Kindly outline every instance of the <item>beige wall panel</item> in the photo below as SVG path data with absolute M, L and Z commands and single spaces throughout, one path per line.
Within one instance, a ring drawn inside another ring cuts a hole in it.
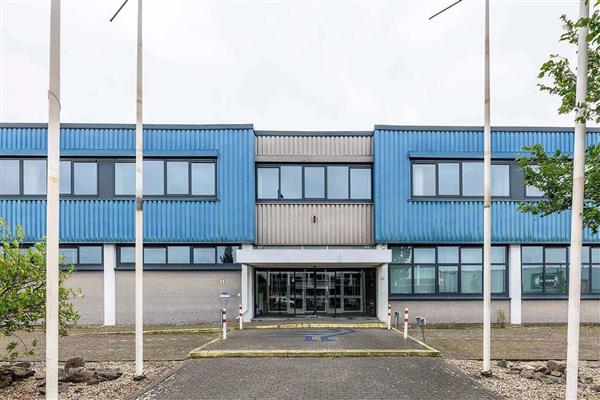
M 423 301 L 401 300 L 391 300 L 392 310 L 392 315 L 394 318 L 394 312 L 400 312 L 402 321 L 405 306 L 409 308 L 409 313 L 410 323 L 414 324 L 415 317 L 425 317 L 428 324 L 459 323 L 483 323 L 483 316 L 482 301 L 469 300 L 465 301 Z M 510 312 L 509 301 L 505 300 L 494 300 L 492 303 L 492 310 L 491 317 L 494 324 L 497 320 L 498 310 L 503 309 L 506 316 L 506 324 L 510 324 Z
M 228 320 L 235 321 L 241 301 L 240 293 L 241 277 L 240 271 L 144 271 L 144 324 L 188 324 L 215 321 L 220 317 L 219 311 L 221 307 L 219 296 L 223 291 L 227 291 L 230 295 L 227 306 Z M 116 271 L 116 316 L 117 324 L 133 324 L 135 320 L 134 299 L 134 271 Z
M 73 304 L 75 308 L 80 314 L 79 324 L 104 324 L 103 315 L 104 306 L 103 303 L 104 298 L 103 287 L 103 271 L 77 271 L 72 273 L 66 282 L 66 286 L 72 288 L 81 290 L 83 297 L 74 299 Z
M 258 203 L 257 208 L 257 244 L 262 245 L 371 245 L 373 241 L 373 204 L 288 204 Z
M 372 150 L 372 136 L 256 136 L 256 161 L 291 161 L 295 162 L 304 161 L 304 162 L 335 161 L 372 162 L 373 151 Z
M 530 300 L 522 299 L 522 323 L 566 323 L 568 312 L 568 300 Z M 581 300 L 581 323 L 600 323 L 600 300 Z

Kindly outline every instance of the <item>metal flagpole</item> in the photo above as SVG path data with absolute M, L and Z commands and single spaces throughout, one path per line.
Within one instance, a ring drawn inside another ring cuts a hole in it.
M 489 26 L 489 0 L 485 0 L 485 33 L 484 46 L 485 50 L 484 73 L 484 183 L 483 236 L 484 240 L 483 251 L 483 366 L 482 373 L 487 374 L 491 373 L 490 356 L 491 328 L 491 139 L 490 106 L 490 49 Z
M 59 290 L 59 188 L 60 146 L 60 11 L 61 4 L 60 0 L 52 0 L 50 18 L 50 37 L 49 82 L 48 102 L 49 106 L 48 122 L 47 157 L 47 207 L 46 230 L 47 251 L 46 258 L 46 394 L 47 399 L 58 400 L 58 347 L 59 325 L 59 304 L 58 300 Z
M 574 139 L 573 182 L 571 229 L 569 280 L 568 321 L 568 335 L 566 381 L 566 390 L 565 399 L 577 399 L 579 356 L 580 304 L 581 276 L 581 259 L 583 232 L 583 222 L 582 218 L 584 199 L 585 147 L 586 126 L 582 109 L 577 109 Z M 576 92 L 576 105 L 578 106 L 586 102 L 587 92 L 588 58 L 587 27 L 578 27 L 578 46 Z M 580 19 L 589 17 L 589 5 L 587 0 L 580 0 Z
M 136 156 L 135 165 L 136 174 L 135 183 L 136 188 L 135 217 L 135 311 L 136 372 L 136 376 L 141 377 L 144 375 L 143 363 L 143 126 L 142 113 L 143 109 L 142 96 L 142 0 L 138 0 L 137 41 L 136 97 L 136 148 L 135 152 Z
M 485 23 L 484 56 L 484 177 L 483 242 L 483 365 L 482 374 L 487 375 L 491 374 L 490 356 L 491 330 L 491 149 L 490 84 L 490 49 L 489 26 L 489 0 L 485 0 L 485 14 L 484 19 Z M 429 20 L 434 18 L 463 1 L 459 0 L 449 6 L 431 16 Z
M 136 122 L 135 145 L 135 257 L 135 377 L 139 379 L 144 378 L 143 357 L 143 239 L 143 117 L 142 89 L 143 85 L 142 64 L 142 0 L 138 0 L 137 27 L 136 79 Z M 110 20 L 111 23 L 129 0 L 125 0 Z

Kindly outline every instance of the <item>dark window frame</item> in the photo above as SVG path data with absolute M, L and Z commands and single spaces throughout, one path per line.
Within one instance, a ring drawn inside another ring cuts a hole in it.
M 104 266 L 104 251 L 103 244 L 88 243 L 84 244 L 60 244 L 58 249 L 76 249 L 76 263 L 72 264 L 75 271 L 96 271 L 103 270 Z M 100 263 L 82 264 L 80 262 L 80 247 L 100 247 Z M 60 264 L 60 267 L 62 270 L 66 270 L 70 268 L 71 264 Z
M 232 269 L 237 270 L 241 268 L 239 263 L 220 263 L 218 257 L 218 247 L 226 247 L 230 246 L 235 250 L 241 248 L 239 243 L 231 244 L 227 243 L 211 244 L 175 243 L 164 243 L 158 244 L 154 243 L 144 244 L 144 249 L 149 248 L 162 248 L 165 252 L 165 263 L 150 263 L 144 262 L 144 270 L 163 270 L 167 271 L 180 270 L 228 270 Z M 189 257 L 190 263 L 169 263 L 168 247 L 188 247 Z M 211 248 L 214 252 L 215 263 L 196 263 L 193 256 L 194 248 Z M 117 246 L 117 257 L 116 270 L 133 270 L 135 267 L 135 262 L 121 262 L 121 255 L 123 248 L 133 248 L 135 244 L 121 244 Z
M 566 298 L 568 295 L 570 276 L 570 246 L 565 244 L 528 244 L 521 246 L 521 292 L 523 298 L 533 298 L 537 297 L 552 298 Z M 546 248 L 558 248 L 565 249 L 566 256 L 565 267 L 566 277 L 565 275 L 566 285 L 565 292 L 546 292 L 546 285 L 544 284 L 541 292 L 524 291 L 523 270 L 523 265 L 530 266 L 542 265 L 542 275 L 546 275 L 546 265 L 558 265 L 561 263 L 546 262 Z M 582 267 L 588 267 L 588 278 L 589 286 L 587 291 L 579 293 L 583 296 L 600 296 L 600 287 L 596 288 L 593 285 L 593 274 L 594 266 L 600 266 L 600 262 L 594 262 L 592 258 L 592 249 L 596 248 L 600 248 L 600 245 L 588 244 L 583 243 L 583 246 L 588 248 L 588 262 L 582 262 Z M 523 262 L 523 247 L 542 247 L 542 261 L 534 263 L 530 262 Z
M 277 190 L 278 198 L 260 198 L 258 191 L 258 179 L 255 179 L 255 200 L 259 203 L 360 203 L 372 203 L 374 191 L 373 164 L 357 163 L 257 163 L 255 166 L 255 175 L 257 178 L 259 169 L 277 169 L 278 173 L 278 185 Z M 281 167 L 287 167 L 290 166 L 302 167 L 301 180 L 301 198 L 295 199 L 289 199 L 281 198 Z M 327 167 L 348 167 L 347 185 L 348 193 L 348 197 L 340 199 L 332 199 L 328 197 L 328 184 L 329 176 Z M 351 171 L 354 169 L 367 169 L 371 171 L 370 177 L 371 197 L 367 199 L 365 198 L 355 199 L 351 198 Z M 306 197 L 306 186 L 305 182 L 306 176 L 305 169 L 311 167 L 320 167 L 324 168 L 324 174 L 323 189 L 324 197 L 320 198 Z
M 396 263 L 392 262 L 389 264 L 388 279 L 388 291 L 390 299 L 421 299 L 425 298 L 440 299 L 479 299 L 483 298 L 483 292 L 479 293 L 462 293 L 462 265 L 481 265 L 482 292 L 483 290 L 483 249 L 481 245 L 471 244 L 423 244 L 413 245 L 409 244 L 401 245 L 392 245 L 387 248 L 391 249 L 395 247 L 411 247 L 410 262 L 404 263 Z M 435 280 L 434 293 L 415 293 L 415 265 L 429 266 L 433 266 L 435 270 Z M 411 272 L 411 289 L 410 293 L 393 293 L 391 275 L 393 267 L 408 267 Z M 439 266 L 458 266 L 457 273 L 458 283 L 456 292 L 439 292 Z M 502 244 L 493 244 L 493 247 L 504 247 L 504 263 L 491 263 L 492 266 L 504 266 L 504 291 L 501 293 L 492 293 L 492 298 L 507 298 L 509 294 L 509 246 Z M 438 247 L 458 247 L 458 262 L 454 263 L 439 263 Z M 414 249 L 425 248 L 434 249 L 435 255 L 435 263 L 416 263 L 414 259 Z M 462 263 L 462 248 L 471 248 L 480 249 L 482 253 L 482 258 L 481 263 Z
M 481 200 L 484 196 L 468 196 L 464 195 L 463 166 L 464 163 L 483 163 L 483 160 L 479 159 L 410 159 L 410 199 L 417 200 L 429 200 L 452 199 Z M 413 165 L 418 164 L 435 165 L 435 195 L 415 195 L 413 185 L 414 178 L 413 173 Z M 439 195 L 439 164 L 454 164 L 459 164 L 459 195 Z M 510 173 L 511 165 L 510 160 L 492 160 L 492 165 L 505 165 L 509 167 L 508 182 L 509 194 L 505 196 L 492 195 L 492 199 L 505 200 L 511 199 L 512 195 L 511 171 Z
M 207 200 L 218 200 L 218 157 L 195 158 L 165 157 L 144 157 L 144 161 L 163 161 L 163 194 L 143 194 L 143 198 L 148 200 L 163 199 L 177 200 L 182 199 Z M 192 164 L 206 163 L 214 165 L 214 195 L 196 195 L 192 194 Z M 168 174 L 168 162 L 187 162 L 188 180 L 187 194 L 167 194 Z M 113 178 L 112 193 L 115 198 L 132 199 L 136 194 L 116 194 L 116 164 L 135 164 L 135 160 L 127 159 L 116 159 L 113 163 Z

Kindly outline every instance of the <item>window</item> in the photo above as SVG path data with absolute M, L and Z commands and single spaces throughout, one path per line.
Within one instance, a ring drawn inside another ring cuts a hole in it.
M 544 192 L 534 186 L 526 185 L 526 197 L 542 197 L 544 196 Z M 539 170 L 539 166 L 535 165 L 531 167 L 533 168 L 532 169 L 537 172 Z
M 481 247 L 473 246 L 421 246 L 415 247 L 405 246 L 403 247 L 392 247 L 392 262 L 390 266 L 390 295 L 453 296 L 481 296 L 483 292 L 483 255 Z M 506 282 L 507 265 L 506 246 L 492 246 L 492 293 L 496 295 L 502 295 L 507 293 Z
M 235 264 L 235 260 L 237 245 L 226 245 L 214 246 L 206 245 L 202 246 L 184 245 L 175 244 L 171 245 L 152 245 L 144 246 L 144 265 L 150 267 L 163 269 L 176 268 L 189 268 L 207 266 L 218 264 Z M 118 254 L 119 266 L 123 267 L 126 266 L 133 267 L 135 260 L 135 250 L 134 246 L 128 245 L 119 247 Z
M 564 295 L 568 294 L 569 264 L 569 248 L 565 246 L 522 246 L 521 251 L 522 273 L 522 290 L 524 295 Z M 582 246 L 581 293 L 586 294 L 600 293 L 600 247 Z
M 216 196 L 216 179 L 215 162 L 194 162 L 191 164 L 192 168 L 192 196 Z
M 279 199 L 279 168 L 272 168 L 257 168 L 257 193 L 259 199 Z
M 413 175 L 412 179 L 413 187 L 413 195 L 418 196 L 436 196 L 436 173 L 435 164 L 413 164 Z
M 65 245 L 59 247 L 59 255 L 61 258 L 60 264 L 64 267 L 74 266 L 75 269 L 103 269 L 103 257 L 102 255 L 103 249 L 101 245 Z
M 122 195 L 135 195 L 135 163 L 115 162 L 115 195 L 119 196 Z M 145 173 L 149 173 L 146 170 Z
M 71 183 L 71 161 L 60 161 L 60 172 L 59 170 L 60 177 L 60 181 L 59 185 L 60 187 L 60 194 L 71 194 L 72 190 Z
M 28 195 L 42 195 L 46 194 L 46 185 L 47 181 L 46 166 L 46 160 L 23 160 L 23 194 Z
M 281 183 L 280 198 L 285 199 L 302 199 L 302 167 L 298 166 L 280 166 Z
M 94 162 L 73 162 L 72 168 L 73 170 L 73 195 L 97 195 L 97 164 Z
M 412 165 L 412 195 L 416 197 L 455 197 L 459 196 L 466 197 L 483 197 L 483 163 L 479 161 L 415 161 Z M 491 195 L 497 197 L 510 197 L 510 165 L 506 163 L 493 163 L 491 170 L 492 180 Z
M 328 166 L 327 169 L 327 199 L 348 199 L 348 174 L 349 170 L 348 167 L 338 166 Z
M 19 181 L 20 174 L 19 173 L 19 160 L 10 160 L 6 159 L 4 160 L 0 160 L 0 195 L 16 195 L 20 194 Z
M 216 193 L 215 161 L 191 161 L 175 160 L 171 161 L 148 159 L 143 164 L 144 171 L 143 190 L 145 196 L 195 196 L 214 197 Z M 130 196 L 135 195 L 135 162 L 115 162 L 115 196 Z
M 262 200 L 329 200 L 333 201 L 346 200 L 371 200 L 372 196 L 371 179 L 371 167 L 359 165 L 328 165 L 324 166 L 310 165 L 282 165 L 278 166 L 265 165 L 257 167 L 257 199 Z
M 305 167 L 304 172 L 304 197 L 308 199 L 321 199 L 325 198 L 325 167 Z

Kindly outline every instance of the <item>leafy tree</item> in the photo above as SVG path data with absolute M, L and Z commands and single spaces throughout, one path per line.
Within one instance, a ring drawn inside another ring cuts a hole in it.
M 46 301 L 46 245 L 44 241 L 37 243 L 31 247 L 23 246 L 24 234 L 22 227 L 17 226 L 16 234 L 12 234 L 5 221 L 0 218 L 0 331 L 4 337 L 9 337 L 10 341 L 5 350 L 5 354 L 0 353 L 0 359 L 13 359 L 19 356 L 19 349 L 23 348 L 24 355 L 32 355 L 37 344 L 37 339 L 33 340 L 29 347 L 18 333 L 27 332 L 31 333 L 38 326 L 43 326 L 45 322 Z M 79 295 L 79 291 L 64 287 L 65 282 L 72 270 L 72 266 L 68 271 L 59 271 L 59 333 L 63 336 L 67 334 L 67 329 L 76 323 L 80 315 L 75 311 L 71 302 L 72 298 Z
M 562 98 L 558 113 L 563 114 L 581 111 L 582 115 L 577 122 L 593 121 L 600 124 L 600 0 L 596 0 L 596 4 L 589 18 L 584 18 L 574 21 L 562 15 L 563 31 L 560 41 L 577 46 L 577 32 L 580 27 L 587 26 L 589 31 L 588 36 L 588 90 L 585 103 L 576 105 L 576 74 L 568 59 L 557 54 L 551 55 L 549 60 L 542 65 L 538 77 L 543 81 L 538 85 L 541 90 Z M 572 204 L 572 180 L 573 162 L 570 156 L 558 150 L 551 154 L 547 153 L 541 144 L 522 148 L 530 154 L 518 160 L 524 172 L 526 185 L 535 187 L 544 193 L 544 197 L 537 202 L 521 202 L 518 207 L 521 211 L 544 216 L 570 209 Z M 600 225 L 600 143 L 588 147 L 586 151 L 586 165 L 583 222 L 585 227 L 590 228 L 594 233 L 598 232 Z

